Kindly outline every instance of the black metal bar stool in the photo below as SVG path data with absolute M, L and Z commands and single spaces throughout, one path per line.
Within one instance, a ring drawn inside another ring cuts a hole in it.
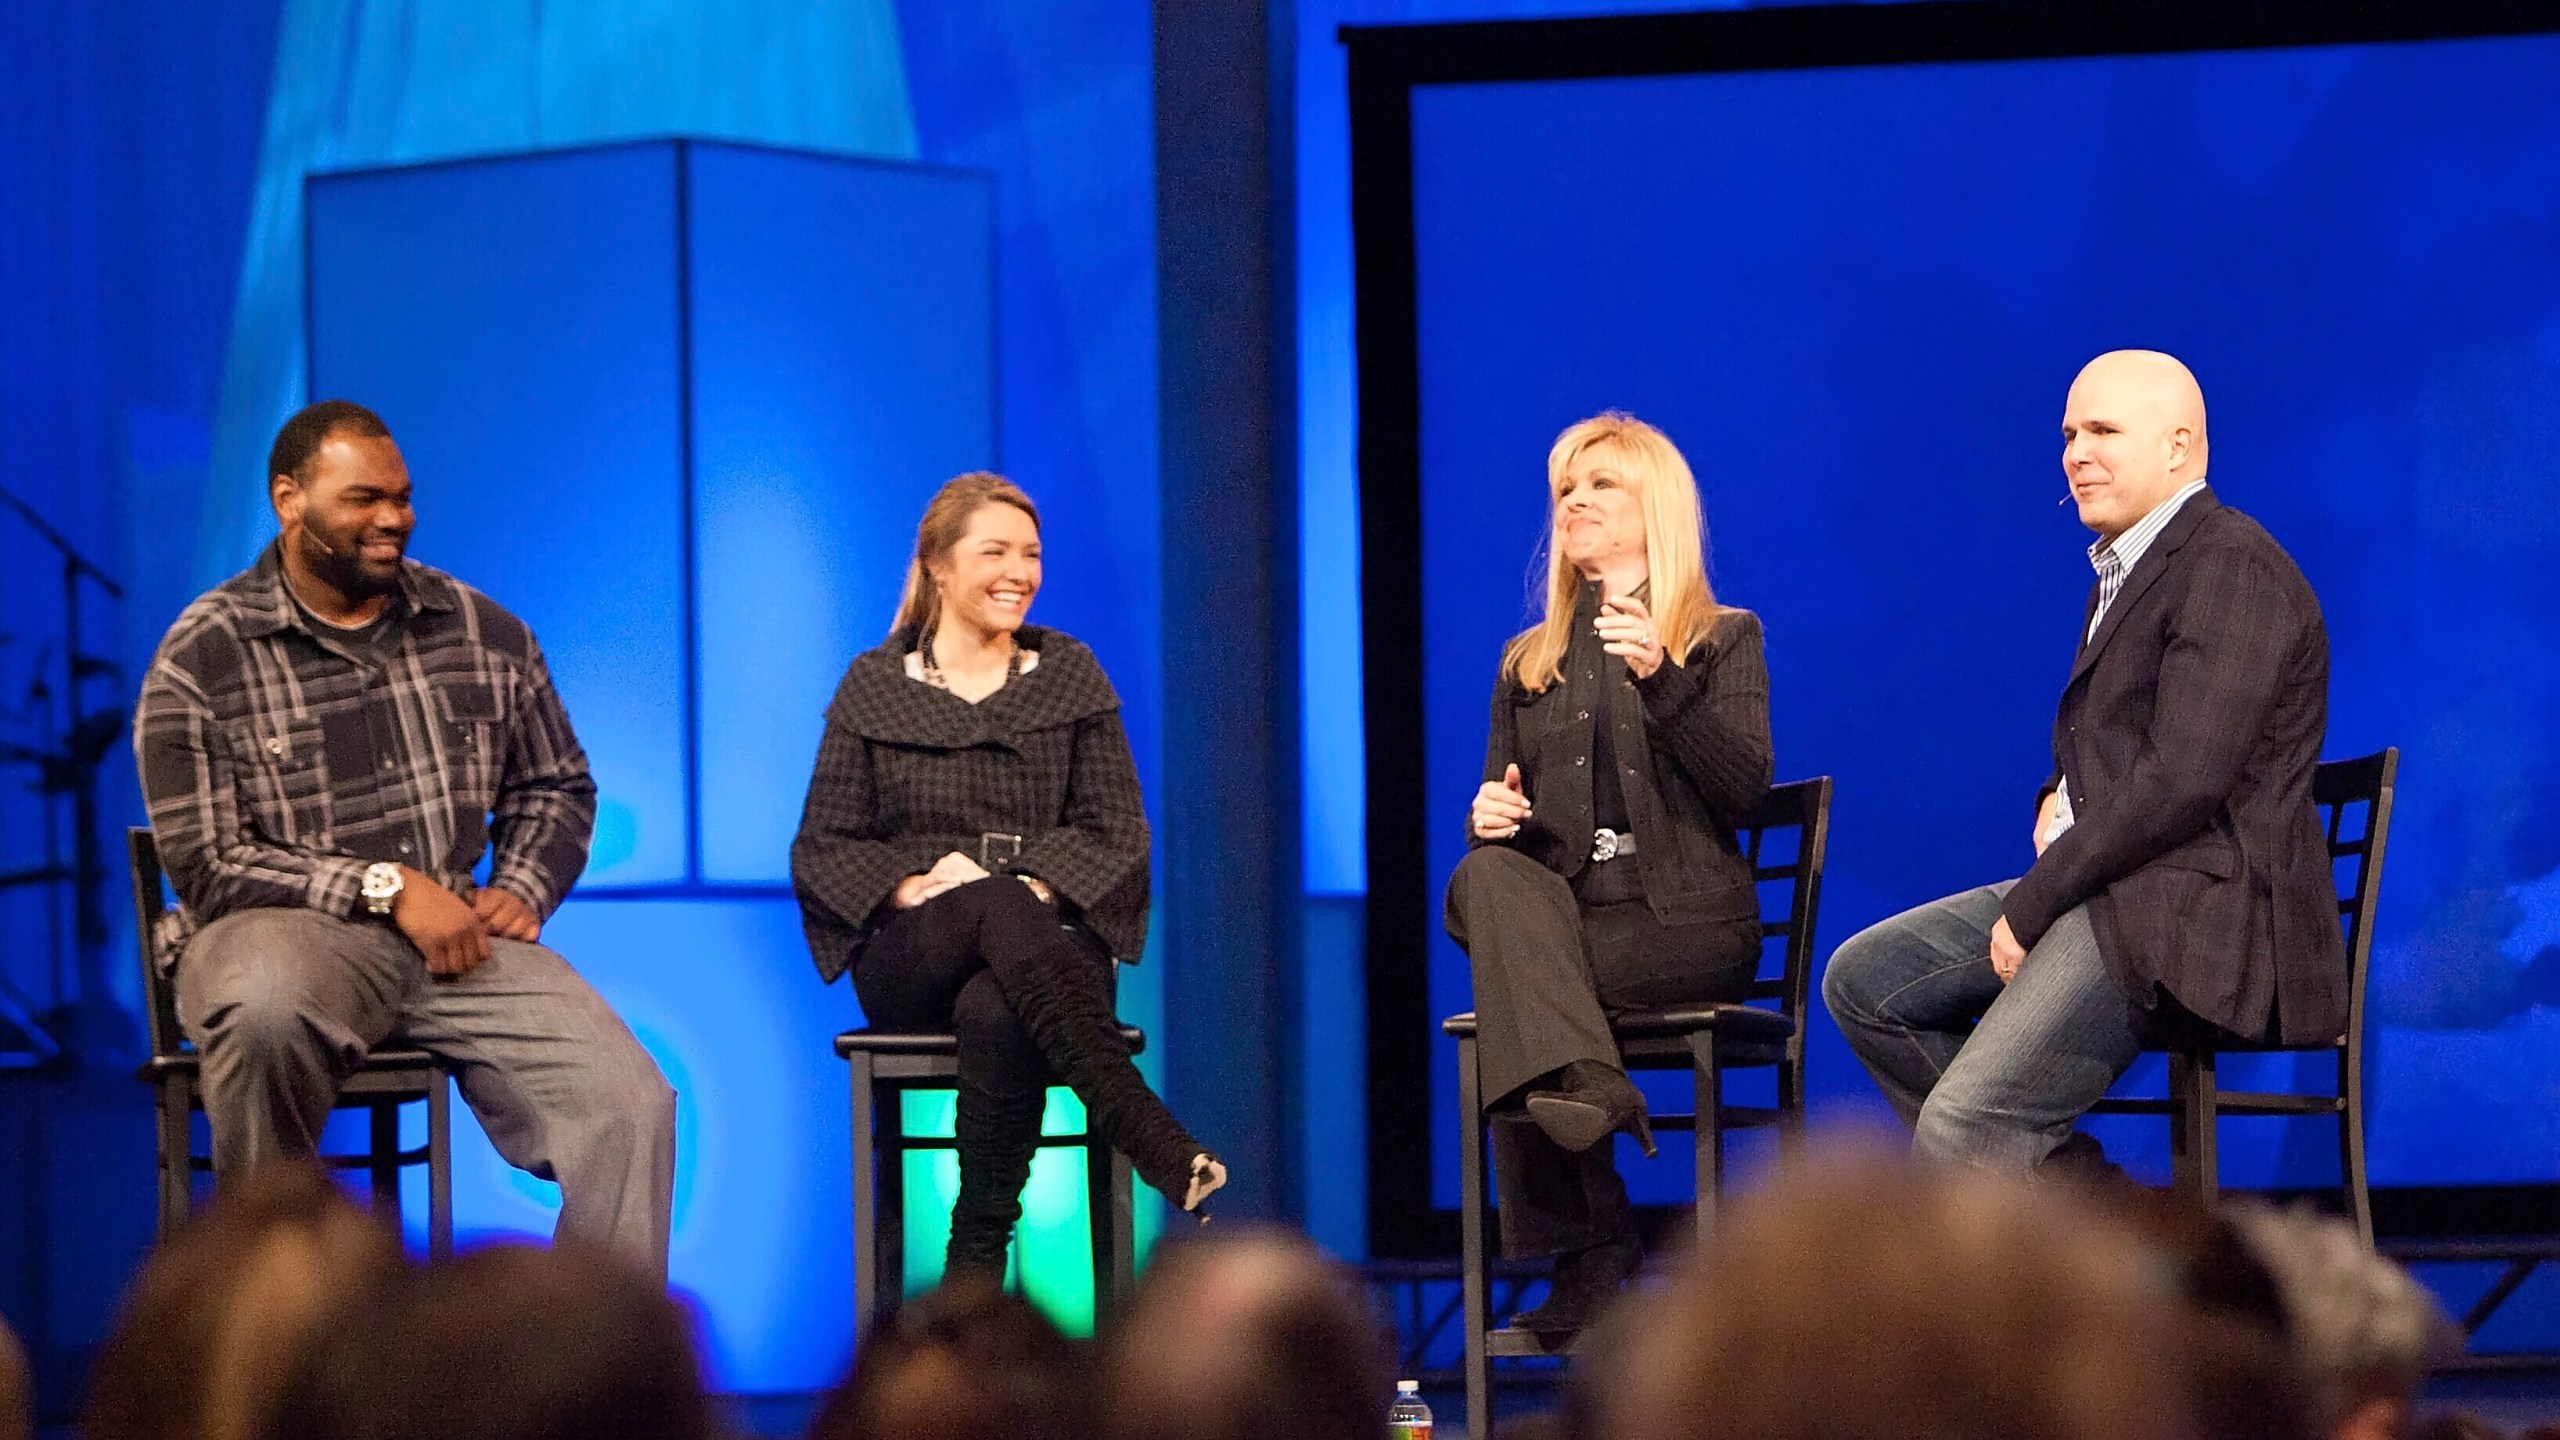
M 450 1075 L 443 1063 L 420 1049 L 376 1049 L 340 1086 L 335 1108 L 369 1112 L 368 1146 L 363 1153 L 320 1155 L 319 1162 L 332 1170 L 359 1169 L 368 1172 L 373 1212 L 397 1230 L 402 1214 L 400 1171 L 422 1163 L 428 1170 L 430 1254 L 439 1260 L 451 1254 L 453 1237 L 450 1142 Z M 195 1153 L 190 1114 L 201 1110 L 200 1058 L 185 1039 L 175 1012 L 174 988 L 161 960 L 157 927 L 167 908 L 165 882 L 151 831 L 136 826 L 127 835 L 150 1052 L 136 1077 L 154 1087 L 158 1186 L 157 1234 L 163 1236 L 185 1220 L 191 1208 L 193 1175 L 212 1170 L 211 1157 Z M 398 1137 L 401 1106 L 422 1102 L 427 1108 L 427 1136 L 422 1146 L 403 1148 Z
M 1693 1131 L 1697 1230 L 1702 1238 L 1710 1232 L 1723 1176 L 1723 1137 L 1728 1130 L 1776 1125 L 1790 1150 L 1800 1144 L 1804 1107 L 1804 1014 L 1808 993 L 1833 783 L 1827 776 L 1774 786 L 1739 838 L 1756 883 L 1785 882 L 1789 895 L 1784 920 L 1763 919 L 1763 941 L 1782 941 L 1779 973 L 1755 982 L 1746 1002 L 1627 1011 L 1611 1017 L 1612 1031 L 1630 1070 L 1689 1070 L 1693 1076 L 1694 1112 L 1652 1116 L 1655 1130 Z M 1486 1124 L 1478 1061 L 1476 1016 L 1470 1012 L 1444 1020 L 1443 1031 L 1457 1039 L 1461 1129 L 1464 1377 L 1470 1421 L 1480 1437 L 1488 1432 L 1492 1358 L 1561 1354 L 1571 1343 L 1554 1344 L 1532 1331 L 1492 1327 L 1489 1304 Z M 1724 1074 L 1741 1067 L 1775 1067 L 1778 1103 L 1772 1107 L 1731 1105 L 1723 1100 Z M 1782 859 L 1769 844 L 1772 834 L 1795 832 L 1794 853 Z
M 2397 748 L 2392 746 L 2364 758 L 2320 763 L 2314 775 L 2314 802 L 2322 812 L 2333 872 L 2341 869 L 2339 902 L 2350 968 L 2349 1008 L 2344 1033 L 2332 1040 L 2304 1046 L 2257 1045 L 2226 1038 L 2214 1044 L 2183 1042 L 2165 1048 L 2168 1066 L 2168 1096 L 2111 1098 L 2100 1101 L 2091 1113 L 2167 1116 L 2171 1127 L 2174 1189 L 2209 1205 L 2218 1197 L 2218 1120 L 2224 1116 L 2331 1116 L 2337 1120 L 2342 1187 L 2347 1209 L 2368 1247 L 2374 1238 L 2364 1147 L 2363 1055 L 2365 998 L 2372 932 L 2396 787 Z M 2335 1087 L 2318 1093 L 2222 1091 L 2218 1086 L 2217 1061 L 2222 1054 L 2327 1053 L 2336 1059 Z M 2360 831 L 2346 830 L 2347 818 L 2360 806 L 2364 816 Z
M 909 1091 L 957 1088 L 957 1044 L 950 1034 L 899 1032 L 867 1028 L 840 1033 L 835 1052 L 849 1062 L 856 1324 L 866 1324 L 877 1314 L 881 1296 L 903 1293 L 905 1156 L 910 1152 L 955 1149 L 954 1139 L 907 1136 L 903 1127 L 902 1096 Z M 1074 1147 L 1084 1150 L 1096 1314 L 1105 1314 L 1128 1291 L 1134 1276 L 1134 1203 L 1132 1162 L 1109 1147 L 1089 1120 L 1081 1133 L 1042 1135 L 1040 1149 Z M 1144 1052 L 1145 1036 L 1139 1028 L 1122 1024 L 1119 1032 L 1133 1057 Z

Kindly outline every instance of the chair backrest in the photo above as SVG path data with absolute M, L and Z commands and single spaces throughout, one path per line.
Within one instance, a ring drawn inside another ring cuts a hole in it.
M 2314 805 L 2321 809 L 2350 965 L 2349 1015 L 2345 1036 L 2362 1035 L 2368 966 L 2379 890 L 2396 787 L 2397 747 L 2355 759 L 2323 762 L 2315 770 L 2313 790 Z M 2346 827 L 2350 813 L 2362 806 L 2363 820 L 2360 832 L 2350 833 Z
M 159 922 L 168 909 L 164 878 L 152 832 L 146 827 L 132 827 L 126 832 L 137 930 L 136 936 L 148 1033 L 153 1057 L 167 1058 L 183 1050 L 183 1034 L 176 1016 L 173 987 L 161 962 L 158 932 Z
M 1773 1000 L 1796 1027 L 1789 1047 L 1790 1063 L 1801 1065 L 1808 995 L 1833 790 L 1833 778 L 1821 776 L 1773 786 L 1757 811 L 1742 828 L 1738 837 L 1756 884 L 1785 882 L 1789 897 L 1784 919 L 1771 919 L 1763 907 L 1762 939 L 1783 941 L 1783 958 L 1778 975 L 1758 980 L 1749 994 L 1753 1000 Z M 1794 831 L 1793 856 L 1782 857 L 1783 844 L 1772 846 L 1771 836 Z

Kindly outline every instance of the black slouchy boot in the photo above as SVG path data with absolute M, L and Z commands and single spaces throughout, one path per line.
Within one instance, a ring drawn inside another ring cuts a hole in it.
M 1146 1084 L 1119 1035 L 1109 999 L 1106 972 L 1083 946 L 1061 929 L 1054 913 L 1019 886 L 1003 887 L 1021 892 L 1018 906 L 1010 895 L 990 909 L 980 951 L 1022 1025 L 1061 1080 L 1083 1100 L 1092 1123 L 1111 1146 L 1129 1157 L 1143 1181 L 1183 1209 L 1195 1183 L 1194 1162 L 1207 1153 Z
M 1022 1197 L 1034 1160 L 1046 1096 L 1040 1089 L 1025 1095 L 993 1094 L 966 1088 L 965 1080 L 957 1108 L 954 1135 L 961 1162 L 945 1265 L 946 1277 L 971 1272 L 1001 1284 L 1010 1241 L 1023 1212 Z

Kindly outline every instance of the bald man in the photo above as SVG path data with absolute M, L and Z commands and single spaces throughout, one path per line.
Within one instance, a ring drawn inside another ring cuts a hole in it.
M 2135 1059 L 2145 1039 L 2187 1034 L 2300 1044 L 2335 1039 L 2345 1024 L 2348 977 L 2328 858 L 2310 791 L 2325 729 L 2328 656 L 2321 610 L 2296 565 L 2260 525 L 2218 501 L 2208 486 L 2204 397 L 2185 365 L 2156 351 L 2119 351 L 2092 360 L 2071 386 L 2062 423 L 2063 463 L 2096 572 L 2053 732 L 2054 769 L 2038 793 L 2027 874 L 1918 907 L 1864 930 L 1833 953 L 1822 994 L 1850 1045 L 1914 1133 L 1918 1155 L 2025 1171 L 2051 1159 L 2103 1159 L 2074 1125 Z

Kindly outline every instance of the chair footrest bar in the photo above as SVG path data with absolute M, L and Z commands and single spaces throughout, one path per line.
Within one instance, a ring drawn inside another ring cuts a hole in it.
M 2317 1115 L 2342 1113 L 2345 1102 L 2333 1096 L 2280 1093 L 2224 1092 L 2216 1095 L 2216 1109 L 2223 1115 Z
M 892 1144 L 897 1149 L 904 1152 L 955 1151 L 958 1143 L 954 1137 L 898 1135 L 893 1139 L 884 1136 L 882 1142 L 884 1148 Z M 1042 1149 L 1059 1148 L 1083 1148 L 1100 1143 L 1100 1136 L 1087 1133 L 1056 1133 L 1044 1132 L 1038 1137 L 1037 1146 Z
M 1538 1332 L 1512 1327 L 1504 1327 L 1485 1332 L 1486 1354 L 1496 1358 L 1536 1358 L 1571 1355 L 1578 1352 L 1579 1332 L 1571 1335 L 1545 1335 Z
M 2085 1114 L 2116 1115 L 2167 1116 L 2176 1113 L 2175 1107 L 2167 1099 L 2141 1098 L 2109 1098 L 2099 1100 Z
M 2219 1091 L 2214 1095 L 2214 1109 L 2222 1116 L 2272 1116 L 2333 1115 L 2343 1112 L 2343 1102 L 2335 1097 L 2306 1094 Z M 2101 1099 L 2087 1114 L 2165 1116 L 2177 1113 L 2171 1100 L 2143 1097 Z
M 1725 1107 L 1720 1113 L 1720 1122 L 1724 1129 L 1749 1128 L 1764 1128 L 1782 1123 L 1785 1117 L 1773 1107 Z M 1697 1117 L 1691 1113 L 1650 1115 L 1649 1121 L 1651 1128 L 1657 1131 L 1692 1132 L 1697 1128 Z
M 403 1168 L 428 1164 L 432 1157 L 429 1147 L 419 1146 L 399 1150 L 380 1157 L 367 1154 L 326 1154 L 313 1157 L 314 1162 L 328 1169 L 371 1169 L 381 1165 L 395 1165 Z M 213 1173 L 214 1163 L 210 1157 L 190 1155 L 187 1163 L 193 1173 Z
M 937 1057 L 956 1056 L 957 1042 L 953 1035 L 941 1033 L 892 1031 L 865 1029 L 840 1033 L 833 1043 L 839 1058 L 848 1058 L 858 1051 L 880 1056 Z M 1118 1027 L 1121 1037 L 1130 1047 L 1133 1055 L 1145 1052 L 1145 1032 L 1139 1027 L 1123 1024 Z

